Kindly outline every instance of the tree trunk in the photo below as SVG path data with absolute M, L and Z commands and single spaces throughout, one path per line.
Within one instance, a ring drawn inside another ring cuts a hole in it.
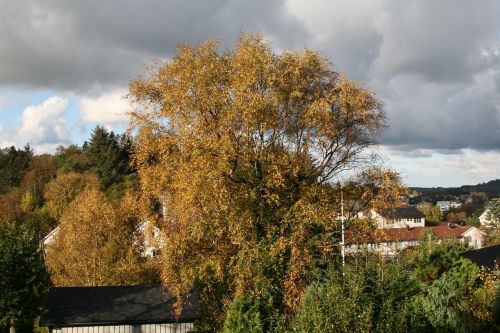
M 10 324 L 10 329 L 9 333 L 16 333 L 15 323 L 12 321 Z

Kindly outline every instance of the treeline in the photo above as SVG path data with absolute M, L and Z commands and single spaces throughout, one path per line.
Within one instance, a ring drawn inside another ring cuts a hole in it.
M 470 194 L 472 192 L 483 192 L 491 197 L 495 197 L 500 196 L 500 179 L 496 179 L 489 181 L 474 185 L 465 185 L 458 187 L 434 187 L 430 188 L 418 187 L 412 187 L 412 189 L 422 193 L 425 196 L 429 196 L 438 200 L 446 200 L 448 196 L 457 196 Z
M 137 174 L 130 168 L 130 138 L 125 135 L 117 135 L 101 127 L 97 127 L 92 131 L 91 138 L 80 147 L 73 145 L 66 147 L 59 147 L 54 155 L 35 155 L 28 144 L 23 150 L 13 147 L 0 149 L 0 221 L 14 220 L 18 223 L 29 223 L 36 227 L 41 238 L 57 225 L 57 214 L 47 201 L 47 197 L 57 196 L 62 193 L 52 193 L 58 190 L 49 184 L 59 177 L 70 173 L 83 174 L 91 174 L 97 177 L 100 188 L 114 204 L 118 204 L 126 191 L 134 191 L 137 187 Z M 72 201 L 69 195 L 66 201 Z
M 0 172 L 2 176 L 0 190 L 0 330 L 12 325 L 23 331 L 32 331 L 35 314 L 40 314 L 44 295 L 50 285 L 61 286 L 87 286 L 153 283 L 159 283 L 157 269 L 152 259 L 143 257 L 144 239 L 138 230 L 142 221 L 139 216 L 136 203 L 138 188 L 138 174 L 131 166 L 131 139 L 126 135 L 118 135 L 101 127 L 95 127 L 88 141 L 81 146 L 59 147 L 54 155 L 35 155 L 29 146 L 19 150 L 13 147 L 0 150 Z M 52 231 L 56 237 L 43 246 L 42 239 Z

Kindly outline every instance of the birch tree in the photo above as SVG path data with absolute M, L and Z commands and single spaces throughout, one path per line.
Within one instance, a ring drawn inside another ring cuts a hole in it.
M 345 170 L 365 170 L 373 165 L 373 156 L 365 152 L 381 132 L 384 122 L 384 113 L 375 95 L 360 84 L 333 70 L 327 59 L 313 51 L 272 53 L 271 45 L 259 36 L 245 35 L 240 37 L 234 49 L 221 50 L 217 42 L 208 41 L 196 47 L 180 46 L 172 61 L 154 63 L 145 76 L 131 82 L 129 97 L 134 103 L 131 131 L 135 133 L 133 158 L 140 177 L 142 217 L 157 221 L 163 232 L 162 281 L 175 293 L 184 294 L 194 282 L 200 284 L 202 303 L 209 305 L 208 318 L 220 323 L 225 309 L 233 297 L 248 294 L 255 299 L 264 299 L 270 307 L 286 314 L 293 310 L 303 293 L 311 271 L 319 261 L 334 258 L 337 241 L 330 235 L 338 229 L 339 201 L 338 190 L 332 185 Z M 369 191 L 399 182 L 396 174 L 376 176 L 377 184 Z M 157 207 L 159 201 L 165 206 L 166 216 L 162 219 Z

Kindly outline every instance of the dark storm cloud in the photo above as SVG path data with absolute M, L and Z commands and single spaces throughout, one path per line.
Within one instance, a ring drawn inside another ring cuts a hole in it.
M 345 2 L 313 0 L 299 4 L 293 0 L 297 6 L 293 13 L 304 20 L 316 39 L 312 44 L 327 54 L 335 65 L 336 69 L 364 82 L 367 87 L 377 93 L 387 113 L 387 128 L 380 142 L 410 157 L 429 155 L 433 152 L 459 153 L 461 149 L 468 148 L 480 150 L 500 150 L 500 89 L 498 89 L 500 78 L 500 17 L 499 3 L 495 1 L 476 2 L 449 0 L 362 0 Z
M 374 65 L 375 75 L 381 78 L 389 78 L 403 74 L 414 74 L 423 76 L 427 80 L 433 82 L 462 82 L 491 65 L 492 58 L 484 56 L 484 52 L 490 49 L 493 43 L 498 40 L 499 16 L 499 7 L 497 1 L 487 0 L 479 2 L 470 1 L 442 0 L 438 1 L 428 0 L 412 0 L 408 1 L 386 1 L 382 8 L 383 12 L 377 23 L 379 31 L 384 35 L 379 56 Z
M 495 150 L 500 151 L 500 112 L 498 108 L 500 104 L 500 89 L 495 84 L 495 78 L 500 72 L 492 72 L 488 71 L 475 77 L 469 84 L 450 85 L 430 83 L 418 77 L 410 76 L 401 76 L 385 83 L 384 94 L 381 98 L 385 101 L 385 109 L 387 110 L 389 126 L 382 137 L 382 143 L 389 145 L 398 150 L 410 152 L 414 149 L 432 149 L 441 153 L 447 150 L 452 151 L 467 148 L 479 150 Z
M 208 38 L 219 39 L 232 42 L 240 32 L 259 32 L 276 39 L 277 44 L 292 45 L 298 40 L 307 39 L 307 34 L 298 21 L 287 14 L 282 1 L 233 1 L 227 0 L 205 1 L 137 1 L 133 0 L 117 1 L 67 1 L 61 0 L 37 1 L 0 1 L 0 85 L 13 85 L 85 91 L 96 86 L 125 85 L 128 80 L 142 71 L 142 67 L 154 58 L 167 57 L 173 54 L 174 44 L 178 42 L 197 43 Z
M 472 1 L 442 0 L 364 0 L 342 1 L 320 0 L 298 1 L 234 0 L 195 1 L 177 0 L 164 1 L 156 0 L 91 1 L 37 0 L 16 1 L 0 0 L 0 85 L 7 87 L 29 87 L 73 91 L 79 96 L 106 89 L 123 88 L 130 79 L 143 71 L 143 66 L 154 59 L 172 56 L 176 42 L 198 43 L 208 38 L 219 39 L 230 46 L 240 32 L 259 32 L 269 38 L 276 49 L 309 47 L 321 50 L 331 61 L 336 69 L 364 82 L 367 87 L 377 93 L 387 111 L 389 127 L 381 138 L 381 143 L 414 157 L 439 152 L 457 152 L 464 148 L 500 151 L 500 10 L 500 3 L 494 0 Z
M 500 34 L 499 3 L 492 1 L 472 2 L 442 1 L 391 1 L 384 4 L 383 13 L 377 23 L 383 39 L 378 56 L 372 65 L 371 83 L 379 92 L 387 110 L 389 127 L 382 138 L 382 142 L 404 152 L 420 148 L 454 152 L 467 148 L 479 150 L 500 150 L 500 92 L 498 81 L 500 72 L 499 57 Z

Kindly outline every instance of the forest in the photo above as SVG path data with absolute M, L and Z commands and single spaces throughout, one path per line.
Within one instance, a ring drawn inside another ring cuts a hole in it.
M 48 286 L 94 286 L 161 283 L 180 299 L 194 286 L 199 294 L 201 319 L 196 325 L 197 332 L 493 332 L 500 328 L 499 268 L 485 269 L 460 256 L 468 244 L 438 240 L 433 234 L 423 235 L 418 245 L 388 260 L 368 251 L 350 255 L 342 263 L 340 214 L 348 216 L 345 227 L 373 235 L 377 229 L 366 219 L 355 219 L 356 214 L 367 209 L 383 210 L 401 206 L 400 197 L 408 191 L 395 171 L 378 164 L 377 156 L 365 152 L 375 144 L 384 126 L 385 114 L 374 93 L 332 69 L 327 60 L 314 51 L 273 53 L 270 44 L 258 36 L 242 35 L 234 48 L 223 51 L 211 40 L 195 47 L 180 46 L 174 59 L 155 65 L 150 73 L 130 82 L 128 96 L 133 104 L 129 134 L 118 134 L 98 126 L 82 146 L 59 147 L 54 155 L 36 155 L 30 147 L 0 149 L 0 329 L 15 326 L 21 331 L 44 331 L 37 323 Z M 146 241 L 138 230 L 147 221 L 147 233 L 158 227 L 164 240 L 158 256 L 142 256 Z M 56 242 L 40 250 L 40 241 L 58 226 Z

